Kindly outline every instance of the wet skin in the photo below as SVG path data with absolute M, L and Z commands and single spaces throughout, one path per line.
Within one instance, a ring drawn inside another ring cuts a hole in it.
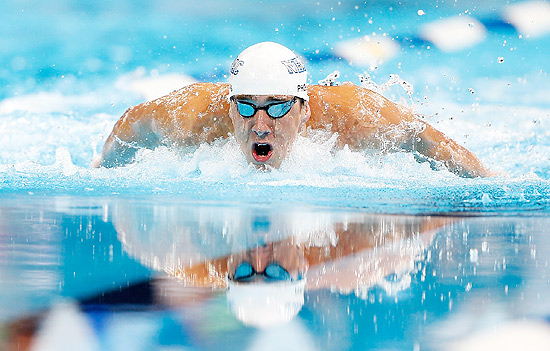
M 292 107 L 289 112 L 282 117 L 278 118 L 273 118 L 269 116 L 265 110 L 257 110 L 255 114 L 251 117 L 244 117 L 239 114 L 235 101 L 230 102 L 229 115 L 234 127 L 234 135 L 247 161 L 259 167 L 269 166 L 274 168 L 278 168 L 289 152 L 298 134 L 304 131 L 306 123 L 309 119 L 311 114 L 309 105 L 305 100 L 303 104 L 299 98 Z M 292 100 L 293 96 L 269 96 L 263 95 L 261 96 L 236 96 L 238 100 L 244 101 L 260 107 L 273 103 Z
M 308 89 L 309 103 L 296 102 L 288 115 L 274 121 L 261 109 L 252 117 L 245 119 L 239 115 L 235 103 L 226 98 L 230 91 L 229 85 L 224 83 L 195 83 L 158 99 L 140 104 L 127 110 L 116 124 L 106 142 L 101 157 L 94 159 L 92 166 L 114 167 L 124 165 L 134 161 L 136 152 L 141 148 L 151 149 L 163 145 L 174 147 L 194 146 L 234 135 L 248 161 L 262 168 L 277 168 L 288 153 L 298 133 L 305 129 L 306 121 L 308 128 L 325 130 L 338 135 L 337 147 L 347 146 L 353 150 L 378 149 L 384 152 L 391 151 L 392 145 L 397 149 L 414 152 L 429 160 L 439 161 L 457 175 L 465 177 L 494 176 L 473 153 L 446 136 L 412 113 L 374 92 L 350 83 L 334 86 L 311 85 Z M 293 96 L 247 96 L 258 105 L 268 104 L 276 98 L 290 100 Z M 257 150 L 255 155 L 252 150 L 254 143 L 270 144 Z

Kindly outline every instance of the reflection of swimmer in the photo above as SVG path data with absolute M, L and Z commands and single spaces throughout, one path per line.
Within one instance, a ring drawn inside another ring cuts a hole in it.
M 109 167 L 121 165 L 132 161 L 138 148 L 153 148 L 161 145 L 178 146 L 195 145 L 234 135 L 248 162 L 260 167 L 268 166 L 277 168 L 286 157 L 298 134 L 304 132 L 307 127 L 314 129 L 325 129 L 337 134 L 340 147 L 346 145 L 354 149 L 374 148 L 386 151 L 398 148 L 419 153 L 423 157 L 443 163 L 452 172 L 466 177 L 486 176 L 490 174 L 475 155 L 426 123 L 375 92 L 348 83 L 338 86 L 307 85 L 307 70 L 299 58 L 290 50 L 278 44 L 265 42 L 250 47 L 241 53 L 233 62 L 230 71 L 228 84 L 199 83 L 185 87 L 159 99 L 130 108 L 116 124 L 104 147 L 102 157 L 94 161 L 94 165 Z
M 391 294 L 408 287 L 415 262 L 433 240 L 434 229 L 447 223 L 446 218 L 381 216 L 358 213 L 329 213 L 318 211 L 310 212 L 303 210 L 282 211 L 260 210 L 254 214 L 248 209 L 205 208 L 199 209 L 182 206 L 156 209 L 149 222 L 137 224 L 131 219 L 139 216 L 139 208 L 120 203 L 113 212 L 113 221 L 126 251 L 144 263 L 177 278 L 185 286 L 227 289 L 227 298 L 231 311 L 245 324 L 261 327 L 289 321 L 299 312 L 304 302 L 304 293 L 309 290 L 324 289 L 356 294 L 361 297 L 373 286 L 379 285 Z M 394 282 L 387 281 L 388 276 L 402 277 Z

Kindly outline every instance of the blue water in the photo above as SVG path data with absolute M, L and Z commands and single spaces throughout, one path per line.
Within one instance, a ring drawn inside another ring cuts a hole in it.
M 213 1 L 201 4 L 176 1 L 7 1 L 0 4 L 0 350 L 11 338 L 9 323 L 59 312 L 67 319 L 81 317 L 91 325 L 93 337 L 74 337 L 92 349 L 119 350 L 155 349 L 170 345 L 184 349 L 265 349 L 281 340 L 293 340 L 283 347 L 302 349 L 366 350 L 389 349 L 405 350 L 446 349 L 460 341 L 465 342 L 497 325 L 497 339 L 505 340 L 506 326 L 525 320 L 535 323 L 522 338 L 537 340 L 537 326 L 547 327 L 550 311 L 547 226 L 550 203 L 550 90 L 548 50 L 550 34 L 529 38 L 501 21 L 506 7 L 522 1 L 413 1 L 367 2 L 322 0 L 305 4 L 282 0 L 258 3 Z M 462 179 L 444 170 L 434 170 L 407 153 L 381 154 L 375 150 L 355 151 L 336 149 L 333 136 L 313 132 L 298 141 L 290 157 L 278 171 L 262 172 L 248 166 L 233 139 L 185 150 L 141 150 L 136 163 L 115 169 L 88 168 L 121 114 L 130 106 L 155 98 L 194 81 L 225 81 L 230 61 L 245 47 L 265 39 L 280 42 L 304 56 L 312 84 L 339 70 L 341 81 L 359 82 L 358 74 L 368 74 L 380 85 L 395 73 L 416 88 L 410 97 L 398 86 L 383 93 L 423 115 L 429 123 L 477 154 L 486 166 L 501 175 L 486 179 Z M 177 286 L 159 294 L 155 287 L 165 281 L 170 262 L 152 256 L 203 261 L 234 253 L 226 232 L 234 231 L 236 243 L 243 234 L 268 235 L 263 239 L 276 242 L 283 235 L 331 233 L 331 228 L 356 222 L 369 229 L 373 223 L 384 223 L 384 228 L 398 228 L 403 223 L 427 222 L 446 217 L 450 222 L 433 230 L 434 237 L 409 270 L 410 284 L 395 296 L 376 284 L 365 284 L 350 292 L 331 288 L 307 291 L 304 307 L 289 325 L 268 332 L 244 327 L 228 309 L 224 291 Z M 466 14 L 487 25 L 484 41 L 458 52 L 446 53 L 419 37 L 422 26 L 430 21 Z M 339 43 L 365 35 L 391 38 L 399 47 L 396 56 L 377 66 L 359 66 L 336 54 Z M 191 255 L 180 242 L 192 233 L 207 234 L 204 240 L 192 237 L 201 255 Z M 106 308 L 97 298 L 119 291 L 121 304 Z M 47 326 L 60 323 L 39 323 L 35 335 L 57 335 Z M 150 294 L 157 297 L 128 307 L 125 300 Z M 121 232 L 124 217 L 136 226 Z
M 0 193 L 23 193 L 96 195 L 125 194 L 180 194 L 184 199 L 232 202 L 266 201 L 256 195 L 255 186 L 266 187 L 274 194 L 269 201 L 305 202 L 309 204 L 367 208 L 374 212 L 415 213 L 475 210 L 496 212 L 547 211 L 549 169 L 548 148 L 548 63 L 543 52 L 550 43 L 548 35 L 533 39 L 521 38 L 512 27 L 492 27 L 483 43 L 454 54 L 445 53 L 416 39 L 421 25 L 432 20 L 465 12 L 485 22 L 499 16 L 505 8 L 498 1 L 480 5 L 466 2 L 404 5 L 319 2 L 313 5 L 296 5 L 284 1 L 254 6 L 216 2 L 194 7 L 170 1 L 104 3 L 59 1 L 52 4 L 2 2 L 2 43 L 0 77 L 0 127 L 2 131 L 0 157 Z M 329 136 L 314 136 L 302 141 L 294 159 L 279 170 L 267 175 L 248 168 L 241 155 L 233 151 L 233 144 L 205 145 L 194 151 L 160 150 L 144 154 L 139 164 L 113 170 L 97 170 L 87 168 L 94 155 L 98 153 L 113 125 L 127 107 L 155 97 L 194 80 L 223 81 L 233 56 L 245 47 L 260 40 L 274 40 L 285 44 L 306 57 L 313 84 L 338 69 L 341 81 L 349 80 L 359 83 L 357 76 L 368 72 L 379 85 L 396 73 L 416 87 L 411 99 L 398 87 L 385 92 L 386 96 L 401 101 L 426 117 L 427 121 L 476 153 L 489 168 L 504 175 L 488 180 L 462 180 L 444 171 L 434 171 L 405 154 L 383 155 L 335 150 Z M 397 56 L 376 68 L 357 66 L 335 56 L 334 49 L 340 41 L 371 34 L 392 36 L 401 47 Z M 420 7 L 426 12 L 422 17 L 416 13 Z
M 363 211 L 316 207 L 223 206 L 219 204 L 185 203 L 179 197 L 115 198 L 55 196 L 16 196 L 1 200 L 2 230 L 0 245 L 0 275 L 2 279 L 0 314 L 2 324 L 25 317 L 26 324 L 5 327 L 4 341 L 14 337 L 21 326 L 36 326 L 35 345 L 69 345 L 73 348 L 97 350 L 147 350 L 170 346 L 195 350 L 289 349 L 294 350 L 332 349 L 337 350 L 423 349 L 438 350 L 461 344 L 462 349 L 480 335 L 493 344 L 509 337 L 538 343 L 538 350 L 545 350 L 550 309 L 548 256 L 550 245 L 546 231 L 548 217 L 472 216 L 466 217 L 374 215 Z M 330 281 L 331 272 L 337 267 L 341 278 L 349 269 L 358 278 L 353 288 L 338 285 L 306 291 L 304 304 L 299 314 L 289 324 L 260 329 L 245 327 L 231 312 L 222 289 L 194 288 L 172 279 L 165 273 L 191 262 L 207 262 L 253 246 L 258 237 L 276 242 L 292 236 L 312 247 L 330 248 L 339 244 L 331 239 L 341 226 L 358 229 L 360 237 L 396 236 L 395 245 L 382 241 L 379 246 L 350 255 L 344 254 L 321 265 L 312 264 L 306 274 L 309 283 Z M 428 243 L 423 250 L 414 249 L 417 238 Z M 375 278 L 378 271 L 390 268 L 388 276 Z M 399 261 L 387 261 L 387 254 L 400 256 Z M 49 312 L 34 319 L 28 317 L 45 310 Z M 404 285 L 395 280 L 392 270 L 404 281 Z M 510 325 L 515 329 L 513 333 L 505 331 Z
M 548 148 L 548 63 L 543 52 L 550 43 L 549 35 L 531 39 L 521 37 L 511 26 L 491 26 L 483 43 L 451 55 L 417 39 L 422 23 L 466 12 L 484 22 L 500 17 L 506 7 L 497 1 L 481 5 L 467 2 L 373 4 L 322 1 L 311 5 L 280 2 L 250 6 L 217 2 L 192 7 L 176 2 L 82 2 L 58 1 L 53 4 L 2 2 L 0 89 L 0 127 L 2 131 L 0 157 L 0 193 L 24 193 L 99 195 L 118 194 L 179 194 L 187 200 L 265 201 L 264 196 L 254 196 L 254 186 L 266 186 L 276 195 L 270 201 L 306 202 L 315 205 L 335 204 L 345 207 L 365 207 L 376 212 L 448 212 L 471 209 L 494 212 L 547 211 L 549 169 Z M 439 129 L 476 153 L 489 168 L 504 175 L 488 180 L 462 180 L 444 171 L 433 171 L 407 154 L 383 155 L 335 150 L 329 136 L 311 136 L 296 147 L 296 157 L 279 171 L 266 174 L 249 169 L 240 154 L 233 152 L 233 144 L 204 145 L 196 151 L 160 150 L 143 154 L 139 164 L 113 170 L 88 169 L 89 162 L 100 150 L 114 123 L 127 107 L 161 95 L 192 81 L 224 81 L 231 58 L 246 46 L 262 40 L 274 40 L 291 47 L 307 59 L 312 84 L 338 69 L 341 81 L 351 80 L 359 84 L 358 74 L 368 73 L 379 85 L 396 73 L 416 87 L 410 98 L 397 86 L 384 94 L 413 108 Z M 368 34 L 387 35 L 400 45 L 397 56 L 375 68 L 358 66 L 336 56 L 333 49 L 342 41 Z M 425 15 L 417 15 L 421 7 Z

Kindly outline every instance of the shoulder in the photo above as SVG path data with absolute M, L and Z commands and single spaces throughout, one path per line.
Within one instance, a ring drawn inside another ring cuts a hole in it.
M 220 83 L 198 82 L 183 87 L 163 97 L 159 98 L 156 102 L 164 104 L 174 104 L 178 105 L 187 102 L 195 100 L 221 100 L 225 99 L 229 92 L 230 86 L 226 83 Z
M 360 105 L 364 108 L 380 109 L 391 103 L 385 97 L 373 91 L 349 82 L 346 82 L 340 85 L 336 86 L 310 85 L 308 89 L 308 93 L 310 98 L 310 105 L 316 105 L 323 106 L 326 108 L 333 107 L 346 108 L 354 108 Z
M 227 96 L 229 92 L 229 84 L 223 83 L 217 83 L 199 82 L 185 86 L 157 99 L 140 104 L 131 108 L 131 112 L 136 113 L 148 113 L 157 115 L 180 113 L 187 113 L 192 114 L 209 112 L 227 109 Z
M 355 101 L 359 99 L 363 99 L 367 100 L 374 99 L 385 99 L 379 94 L 371 90 L 362 87 L 350 82 L 346 82 L 338 86 L 309 85 L 308 92 L 311 100 L 321 100 L 329 102 L 338 102 Z

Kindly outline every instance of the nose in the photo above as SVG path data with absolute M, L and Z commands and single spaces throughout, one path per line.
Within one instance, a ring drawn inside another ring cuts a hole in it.
M 252 131 L 257 135 L 259 139 L 264 139 L 269 133 L 270 132 L 266 130 L 264 131 L 259 131 L 255 129 Z
M 256 122 L 253 127 L 252 130 L 256 135 L 259 139 L 263 139 L 267 137 L 270 133 L 270 129 L 267 123 L 269 116 L 264 112 L 266 111 L 258 111 L 256 119 Z
M 255 271 L 258 272 L 263 272 L 269 262 L 269 254 L 270 250 L 268 246 L 263 246 L 257 248 L 251 252 L 251 262 Z

